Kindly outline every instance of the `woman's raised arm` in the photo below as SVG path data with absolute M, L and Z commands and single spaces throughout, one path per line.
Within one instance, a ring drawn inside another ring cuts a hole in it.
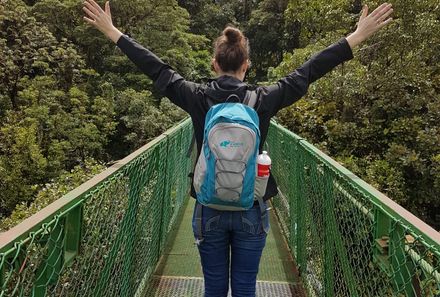
M 192 109 L 191 107 L 194 103 L 194 94 L 198 88 L 198 84 L 187 81 L 168 65 L 150 51 L 138 43 L 133 39 L 125 35 L 113 25 L 111 15 L 110 6 L 108 0 L 105 4 L 105 11 L 93 0 L 85 0 L 83 9 L 87 15 L 83 19 L 99 30 L 115 43 L 140 70 L 154 81 L 154 85 L 163 95 L 167 97 L 175 104 L 189 113 Z
M 301 66 L 285 77 L 281 79 L 275 84 L 265 87 L 264 91 L 265 95 L 261 103 L 262 107 L 269 112 L 271 116 L 276 114 L 279 110 L 292 104 L 305 95 L 309 87 L 309 85 L 320 78 L 340 64 L 353 58 L 352 49 L 364 41 L 391 21 L 392 19 L 388 18 L 393 11 L 391 4 L 385 3 L 378 7 L 368 16 L 368 6 L 364 6 L 356 31 L 313 56 Z

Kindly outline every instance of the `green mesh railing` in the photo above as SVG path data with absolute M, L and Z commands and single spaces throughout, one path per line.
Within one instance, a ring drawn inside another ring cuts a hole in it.
M 70 193 L 13 229 L 0 235 L 0 296 L 142 296 L 165 245 L 166 238 L 188 194 L 189 180 L 187 176 L 193 161 L 185 157 L 191 140 L 191 123 L 187 120 Z M 309 296 L 440 296 L 440 237 L 438 233 L 299 137 L 273 122 L 270 129 L 268 148 L 273 160 L 273 172 L 279 184 L 280 194 L 274 201 L 276 212 L 292 252 L 296 259 Z
M 342 166 L 296 135 L 273 122 L 269 133 L 268 148 L 273 161 L 273 172 L 279 184 L 280 194 L 277 199 L 273 199 L 277 213 L 291 250 L 295 256 L 308 296 L 348 297 L 419 296 L 440 297 L 440 234 L 431 228 L 407 211 L 361 180 Z
M 189 178 L 187 176 L 191 169 L 192 160 L 186 157 L 184 153 L 190 145 L 192 129 L 191 122 L 187 120 L 78 188 L 8 232 L 0 235 L 0 297 L 19 296 L 140 296 L 162 253 L 167 235 L 188 195 Z

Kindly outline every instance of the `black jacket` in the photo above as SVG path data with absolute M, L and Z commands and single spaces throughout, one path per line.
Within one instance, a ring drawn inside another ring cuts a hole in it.
M 187 112 L 192 119 L 197 146 L 197 157 L 202 147 L 205 118 L 210 106 L 207 101 L 222 102 L 232 94 L 237 94 L 240 98 L 244 98 L 247 89 L 255 89 L 258 95 L 258 103 L 255 107 L 260 118 L 261 146 L 263 145 L 267 136 L 270 120 L 279 110 L 292 104 L 305 95 L 310 84 L 320 78 L 341 63 L 353 58 L 352 50 L 344 37 L 337 42 L 315 55 L 300 67 L 273 85 L 254 88 L 231 76 L 222 76 L 211 80 L 206 84 L 199 84 L 187 81 L 169 66 L 148 50 L 126 35 L 122 35 L 116 44 L 139 69 L 153 80 L 156 87 L 175 104 Z M 278 193 L 275 179 L 270 176 L 264 200 L 271 198 Z M 196 197 L 193 185 L 191 191 L 191 196 Z

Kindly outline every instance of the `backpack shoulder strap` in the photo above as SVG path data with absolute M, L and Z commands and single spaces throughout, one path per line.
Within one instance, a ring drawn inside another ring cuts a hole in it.
M 247 90 L 246 93 L 245 97 L 243 101 L 243 105 L 244 104 L 252 108 L 255 108 L 257 102 L 258 96 L 256 91 L 251 90 Z

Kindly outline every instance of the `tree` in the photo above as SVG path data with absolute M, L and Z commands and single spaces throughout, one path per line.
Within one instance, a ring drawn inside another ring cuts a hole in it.
M 405 0 L 395 2 L 394 23 L 369 41 L 355 53 L 356 59 L 340 67 L 313 85 L 305 99 L 280 113 L 279 117 L 285 125 L 315 143 L 367 181 L 386 193 L 395 200 L 438 229 L 440 224 L 430 210 L 438 210 L 440 206 L 437 178 L 438 156 L 440 150 L 439 76 L 440 8 L 435 1 L 426 0 L 415 3 Z M 323 22 L 316 20 L 314 25 L 309 25 L 300 33 L 315 43 L 285 55 L 282 63 L 269 73 L 272 80 L 287 74 L 318 50 L 350 32 L 355 25 L 352 4 L 346 3 L 345 12 L 339 12 L 332 22 L 331 14 L 322 16 Z M 316 8 L 302 11 L 297 21 L 304 23 L 309 16 L 316 12 Z M 353 19 L 343 27 L 343 19 Z M 379 3 L 373 2 L 368 5 L 374 7 Z
M 0 25 L 0 48 L 3 70 L 0 75 L 0 107 L 0 170 L 2 189 L 0 193 L 1 215 L 8 215 L 17 203 L 31 201 L 41 184 L 91 157 L 99 159 L 106 159 L 105 150 L 109 137 L 115 129 L 113 97 L 95 96 L 87 92 L 89 78 L 96 76 L 96 72 L 87 68 L 84 61 L 71 42 L 64 38 L 57 40 L 46 27 L 29 15 L 30 10 L 22 1 L 11 0 L 1 4 Z
M 152 82 L 143 74 L 112 44 L 99 32 L 91 28 L 82 20 L 81 3 L 75 0 L 60 1 L 56 0 L 29 1 L 25 3 L 19 0 L 8 0 L 0 3 L 0 65 L 2 69 L 0 76 L 0 183 L 0 216 L 8 216 L 17 204 L 29 205 L 44 184 L 65 172 L 92 159 L 104 162 L 124 156 L 161 132 L 182 116 L 182 112 L 177 110 L 164 110 L 171 105 L 152 91 Z M 153 1 L 113 2 L 113 12 L 123 31 L 138 39 L 140 43 L 147 45 L 189 79 L 199 80 L 210 73 L 209 54 L 206 49 L 207 39 L 188 32 L 189 16 L 185 10 L 177 6 L 176 1 Z
M 253 67 L 251 69 L 250 76 L 256 81 L 266 81 L 266 76 L 268 68 L 278 65 L 282 60 L 283 54 L 286 50 L 286 45 L 291 43 L 291 41 L 296 39 L 297 32 L 295 32 L 296 25 L 290 26 L 293 32 L 288 31 L 284 21 L 284 13 L 287 7 L 288 0 L 264 0 L 259 3 L 258 9 L 252 11 L 251 17 L 246 27 L 245 33 L 249 39 L 251 47 L 251 59 Z
M 103 171 L 106 167 L 93 160 L 87 160 L 84 164 L 75 166 L 71 171 L 64 171 L 56 178 L 45 184 L 38 192 L 34 201 L 28 205 L 28 203 L 22 202 L 14 207 L 13 211 L 9 217 L 0 221 L 0 232 L 6 231 L 18 224 L 25 219 L 31 216 L 69 192 L 97 174 Z

